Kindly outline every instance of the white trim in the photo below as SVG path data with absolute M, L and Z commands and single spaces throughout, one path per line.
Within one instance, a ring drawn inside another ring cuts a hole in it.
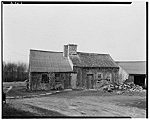
M 68 60 L 70 65 L 72 69 L 73 72 L 73 64 L 69 56 L 68 55 Z

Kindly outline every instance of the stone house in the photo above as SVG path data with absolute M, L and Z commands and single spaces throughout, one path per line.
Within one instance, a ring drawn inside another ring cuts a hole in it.
M 118 83 L 119 81 L 118 77 L 119 67 L 114 61 L 109 54 L 86 53 L 82 52 L 77 52 L 77 45 L 71 44 L 67 44 L 69 45 L 64 45 L 64 51 L 62 52 L 43 51 L 39 50 L 30 50 L 29 65 L 29 73 L 30 89 L 33 90 L 43 90 L 51 89 L 55 87 L 60 85 L 65 89 L 79 89 L 77 88 L 84 89 L 96 89 L 102 86 L 104 82 L 109 83 Z

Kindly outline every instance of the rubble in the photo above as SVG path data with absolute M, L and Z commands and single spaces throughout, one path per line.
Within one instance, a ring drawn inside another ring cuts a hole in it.
M 112 92 L 114 91 L 118 94 L 122 94 L 124 92 L 142 92 L 143 90 L 142 86 L 136 85 L 133 83 L 125 83 L 121 84 L 110 84 L 102 87 L 103 91 Z
M 117 91 L 116 93 L 118 94 L 122 94 L 122 91 Z

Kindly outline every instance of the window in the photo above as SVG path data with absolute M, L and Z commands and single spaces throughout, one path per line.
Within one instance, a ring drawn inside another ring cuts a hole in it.
M 107 75 L 107 80 L 110 81 L 111 81 L 111 74 Z
M 100 73 L 98 74 L 97 75 L 97 83 L 101 83 L 100 82 L 102 78 L 102 74 Z
M 61 79 L 61 75 L 57 73 L 55 75 L 55 82 L 60 82 L 61 81 L 60 77 Z
M 98 77 L 99 79 L 103 77 L 102 76 L 101 74 L 98 74 Z
M 60 76 L 60 74 L 55 74 L 55 78 L 59 78 Z
M 48 74 L 44 74 L 42 75 L 42 79 L 41 83 L 49 83 L 49 79 L 47 75 Z

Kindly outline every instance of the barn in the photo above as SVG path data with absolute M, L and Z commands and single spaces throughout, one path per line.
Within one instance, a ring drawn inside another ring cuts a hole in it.
M 137 85 L 139 85 L 145 87 L 146 85 L 146 61 L 117 61 L 116 63 L 120 66 L 118 67 L 122 67 L 119 69 L 119 78 L 121 81 L 125 81 L 126 80 L 128 82 L 132 82 Z
M 119 81 L 118 72 L 119 74 L 119 67 L 111 57 L 109 54 L 86 53 L 84 52 L 77 52 L 77 45 L 73 44 L 67 44 L 69 45 L 64 45 L 63 52 L 44 51 L 42 50 L 30 50 L 29 63 L 29 72 L 30 90 L 47 90 L 54 89 L 59 87 L 62 89 L 96 89 L 103 86 L 104 83 L 108 84 L 111 83 L 118 83 Z

